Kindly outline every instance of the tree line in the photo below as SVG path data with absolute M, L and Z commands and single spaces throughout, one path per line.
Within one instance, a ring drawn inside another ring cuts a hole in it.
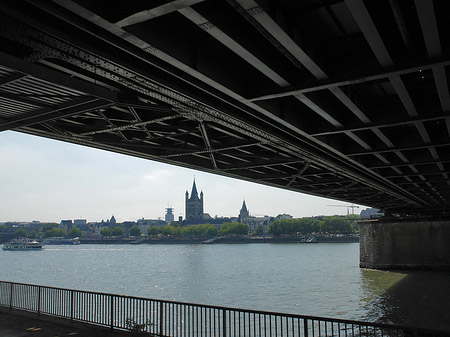
M 286 219 L 273 222 L 268 225 L 268 233 L 277 236 L 292 236 L 300 234 L 317 233 L 330 233 L 337 234 L 352 233 L 358 230 L 358 226 L 355 220 L 359 218 L 358 216 L 349 216 L 345 218 L 334 216 L 327 216 L 320 219 L 312 218 Z
M 167 236 L 185 238 L 207 238 L 217 236 L 219 235 L 224 236 L 233 236 L 248 235 L 248 225 L 241 223 L 232 223 L 226 222 L 221 225 L 220 229 L 213 225 L 209 224 L 192 225 L 184 227 L 179 227 L 171 225 L 158 227 L 157 226 L 149 227 L 148 230 L 148 234 L 150 237 L 161 236 Z
M 103 228 L 100 232 L 100 235 L 107 237 L 116 236 L 114 237 L 122 236 L 124 235 L 124 231 L 122 227 L 118 225 L 111 228 L 112 227 L 107 227 Z M 142 233 L 141 229 L 136 225 L 133 226 L 128 229 L 129 236 L 136 237 L 140 237 Z
M 269 224 L 267 233 L 276 236 L 293 236 L 311 233 L 351 233 L 358 230 L 358 226 L 356 220 L 360 218 L 356 215 L 352 215 L 345 217 L 330 216 L 319 218 L 304 218 L 279 220 Z M 183 238 L 208 238 L 216 236 L 237 236 L 248 235 L 249 225 L 236 222 L 225 222 L 220 227 L 207 223 L 208 224 L 193 225 L 182 227 L 176 221 L 171 225 L 149 227 L 147 231 L 148 236 L 153 237 L 159 236 Z M 18 229 L 14 232 L 14 237 L 29 237 L 33 238 L 42 237 L 46 238 L 51 237 L 82 237 L 82 232 L 78 227 L 73 227 L 66 233 L 65 229 L 56 227 L 59 225 L 50 223 L 43 225 L 39 231 L 35 230 L 28 232 L 24 228 Z M 106 227 L 101 230 L 100 234 L 104 237 L 119 237 L 124 235 L 124 230 L 122 226 L 118 225 L 113 227 Z M 135 237 L 141 236 L 142 232 L 138 226 L 134 225 L 128 231 L 129 235 Z M 258 235 L 262 235 L 264 231 L 264 227 L 260 224 L 253 234 Z M 0 224 L 0 232 L 6 232 L 10 229 L 6 226 Z

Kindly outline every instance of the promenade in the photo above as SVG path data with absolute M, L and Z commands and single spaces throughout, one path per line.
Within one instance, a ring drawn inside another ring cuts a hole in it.
M 9 309 L 0 307 L 0 337 L 63 337 L 67 336 L 80 337 L 120 337 L 131 336 L 131 333 L 124 331 L 112 331 L 108 328 L 77 322 L 70 322 L 70 320 L 41 315 L 37 317 L 36 313 L 30 313 L 23 311 L 14 310 L 10 311 Z
M 180 302 L 77 290 L 3 281 L 0 281 L 0 337 L 42 336 L 49 337 L 75 336 L 79 337 L 90 336 L 111 337 L 132 335 L 127 328 L 145 328 L 150 336 L 197 337 L 273 336 L 286 337 L 331 337 L 339 335 L 346 336 L 403 336 L 450 337 L 449 331 L 442 331 L 380 323 L 272 312 Z M 110 326 L 119 329 L 124 330 L 110 330 Z

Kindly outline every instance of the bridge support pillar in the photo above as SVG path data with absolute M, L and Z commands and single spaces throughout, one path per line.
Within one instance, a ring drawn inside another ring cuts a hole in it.
M 438 270 L 450 270 L 450 221 L 419 221 L 395 222 L 371 220 L 371 221 L 360 221 L 360 268 L 387 269 L 415 269 Z

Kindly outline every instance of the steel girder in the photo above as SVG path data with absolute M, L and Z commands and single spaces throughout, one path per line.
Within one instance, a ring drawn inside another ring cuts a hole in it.
M 75 0 L 6 1 L 0 4 L 0 131 L 10 129 L 261 183 L 287 189 L 381 208 L 390 213 L 447 215 L 450 204 L 450 100 L 447 75 L 450 45 L 442 36 L 450 24 L 450 6 L 446 1 L 410 0 L 400 1 L 368 0 L 324 1 L 186 0 L 149 2 L 136 0 L 131 3 Z

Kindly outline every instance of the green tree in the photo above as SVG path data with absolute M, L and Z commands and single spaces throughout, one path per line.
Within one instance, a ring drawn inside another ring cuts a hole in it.
M 220 234 L 226 236 L 238 236 L 247 235 L 248 233 L 248 226 L 247 224 L 239 223 L 232 223 L 226 222 L 221 225 Z
M 165 226 L 159 227 L 159 234 L 166 236 L 178 237 L 181 236 L 182 231 L 181 228 L 170 225 Z
M 183 228 L 177 227 L 171 225 L 163 226 L 153 226 L 148 228 L 147 232 L 149 236 L 158 236 L 158 235 L 175 237 L 196 238 L 208 238 L 212 237 L 217 236 L 219 232 L 215 225 L 207 224 L 201 224 L 199 225 L 195 225 L 187 226 Z
M 200 225 L 202 226 L 201 228 L 204 234 L 204 237 L 213 237 L 218 235 L 219 233 L 219 231 L 216 226 L 210 224 L 206 224 L 204 225 Z M 248 227 L 247 229 L 247 234 L 248 232 Z
M 257 236 L 263 235 L 264 231 L 264 226 L 261 224 L 260 223 L 254 232 L 254 235 L 259 235 Z
M 9 227 L 5 225 L 0 225 L 0 232 L 4 233 L 9 232 Z
M 45 224 L 44 224 L 41 229 L 41 232 L 45 233 L 45 232 L 54 228 L 57 227 L 57 224 L 49 223 Z
M 275 236 L 291 236 L 302 235 L 315 232 L 320 232 L 323 224 L 323 222 L 316 219 L 310 218 L 301 218 L 299 219 L 285 219 L 276 221 L 269 224 L 268 231 L 271 234 Z
M 359 231 L 359 225 L 357 221 L 360 220 L 360 215 L 358 214 L 351 214 L 353 215 L 349 215 L 346 217 L 350 220 L 351 230 L 352 232 L 356 232 Z
M 54 228 L 47 230 L 43 233 L 44 237 L 48 238 L 49 237 L 64 237 L 66 234 L 64 229 L 60 228 Z
M 15 238 L 23 237 L 27 237 L 27 233 L 26 230 L 21 228 L 22 229 L 19 229 L 15 230 L 13 235 L 14 235 Z
M 148 235 L 151 236 L 158 236 L 156 235 L 161 234 L 161 232 L 159 228 L 160 227 L 152 226 L 150 227 L 148 227 L 147 232 Z
M 38 232 L 36 229 L 33 229 L 33 231 L 32 229 L 28 235 L 28 237 L 33 238 L 37 238 L 39 233 Z
M 82 235 L 82 233 L 81 229 L 77 228 L 78 227 L 74 227 L 69 231 L 68 235 L 70 238 L 79 237 L 83 236 Z
M 110 237 L 112 232 L 110 228 L 108 227 L 103 228 L 100 232 L 100 234 L 104 237 Z
M 270 223 L 268 227 L 268 233 L 269 233 L 275 236 L 280 236 L 282 233 L 282 229 L 281 225 L 279 221 L 275 221 L 275 222 Z
M 324 222 L 322 228 L 322 232 L 335 233 L 348 233 L 352 232 L 352 228 L 350 219 L 340 217 L 332 216 L 328 217 L 323 217 Z
M 183 237 L 196 238 L 206 238 L 213 237 L 218 235 L 218 231 L 216 227 L 214 225 L 208 224 L 202 224 L 198 225 L 194 225 L 188 226 L 182 229 L 181 233 Z
M 136 225 L 132 226 L 129 230 L 129 235 L 135 237 L 137 237 L 141 235 L 141 231 L 139 227 Z
M 112 236 L 123 236 L 124 230 L 123 232 L 123 228 L 120 226 L 116 226 L 112 228 L 111 233 Z

